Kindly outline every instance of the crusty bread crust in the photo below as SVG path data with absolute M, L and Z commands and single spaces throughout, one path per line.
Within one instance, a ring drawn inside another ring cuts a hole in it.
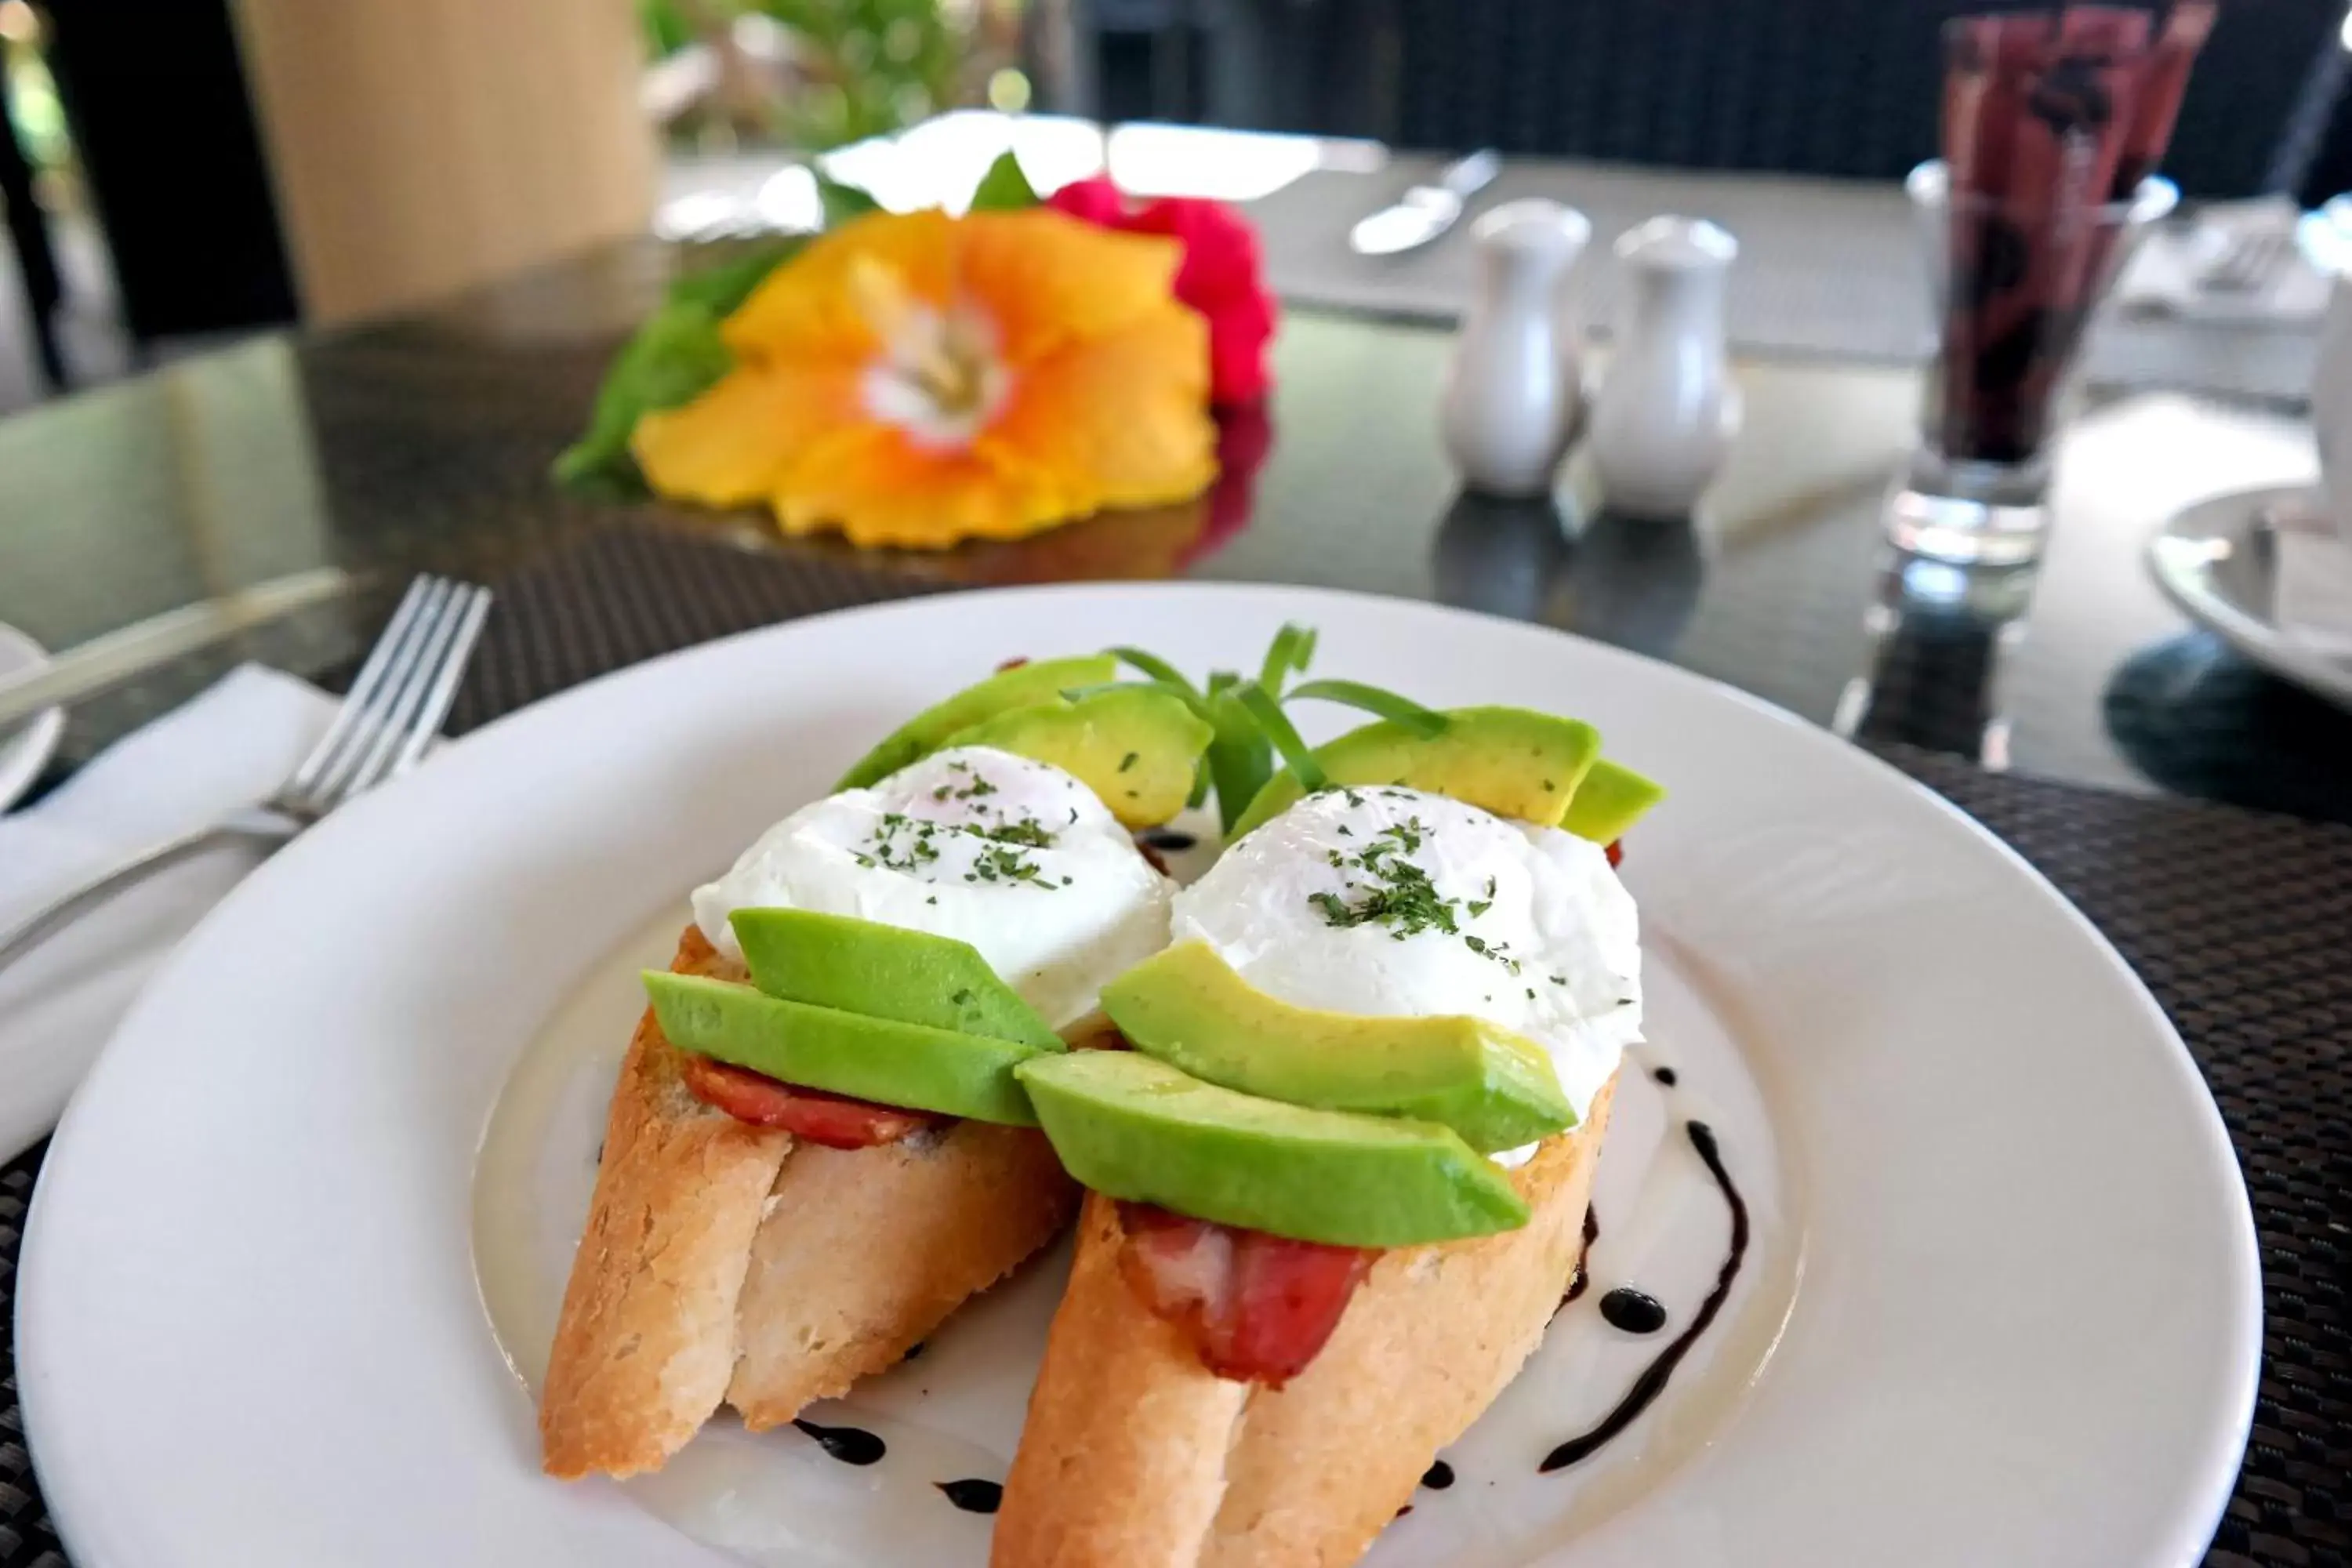
M 590 1214 L 565 1292 L 540 1407 L 543 1467 L 551 1475 L 572 1479 L 595 1470 L 621 1477 L 660 1467 L 719 1405 L 734 1367 L 737 1300 L 764 1202 L 794 1141 L 787 1131 L 751 1126 L 700 1102 L 682 1084 L 679 1052 L 663 1036 L 649 1007 L 637 1026 L 614 1092 Z M 741 974 L 688 924 L 671 968 L 676 972 L 732 978 Z
M 726 1396 L 753 1431 L 787 1422 L 811 1401 L 843 1394 L 858 1379 L 895 1364 L 971 1296 L 996 1282 L 1061 1232 L 1076 1209 L 1078 1194 L 1041 1131 L 964 1120 L 945 1130 L 873 1149 L 846 1151 L 805 1144 L 785 1162 L 772 1191 L 771 1217 L 756 1235 L 738 1310 L 737 1365 Z
M 543 1468 L 556 1477 L 633 1474 L 662 1466 L 726 1400 L 757 1430 L 787 1422 L 809 1401 L 843 1393 L 858 1378 L 893 1364 L 971 1295 L 1006 1275 L 1066 1226 L 1078 1195 L 1041 1131 L 971 1121 L 881 1147 L 846 1152 L 798 1142 L 786 1131 L 751 1126 L 702 1103 L 682 1083 L 680 1052 L 665 1038 L 649 1009 L 639 1022 L 614 1092 L 589 1219 L 572 1266 L 540 1405 Z M 731 980 L 746 977 L 690 924 L 681 938 L 673 970 Z
M 1082 1210 L 1072 1276 L 1052 1323 L 1046 1352 L 996 1521 L 991 1563 L 1002 1568 L 1191 1568 L 1223 1498 L 1227 1445 L 1251 1390 L 1206 1371 L 1184 1333 L 1151 1312 L 1122 1276 L 1118 1258 L 1124 1240 L 1114 1201 L 1089 1192 Z
M 1355 1562 L 1407 1500 L 1438 1449 L 1465 1430 L 1519 1370 L 1556 1310 L 1580 1248 L 1581 1225 L 1614 1091 L 1612 1079 L 1577 1130 L 1548 1142 L 1513 1179 L 1534 1210 L 1528 1226 L 1499 1236 L 1387 1252 L 1354 1296 L 1330 1341 L 1307 1369 L 1281 1390 L 1257 1389 L 1207 1374 L 1181 1334 L 1151 1313 L 1120 1275 L 1116 1206 L 1088 1195 L 1071 1284 L 1056 1317 L 997 1520 L 992 1568 L 1333 1568 Z
M 1381 1259 L 1320 1355 L 1283 1389 L 1259 1391 L 1250 1401 L 1227 1459 L 1227 1493 L 1200 1561 L 1203 1568 L 1267 1568 L 1276 1563 L 1334 1568 L 1356 1562 L 1412 1494 L 1437 1451 L 1465 1432 L 1520 1370 L 1557 1310 L 1581 1249 L 1582 1225 L 1615 1086 L 1612 1077 L 1572 1133 L 1549 1141 L 1514 1179 L 1536 1212 L 1521 1230 L 1446 1245 L 1391 1251 Z

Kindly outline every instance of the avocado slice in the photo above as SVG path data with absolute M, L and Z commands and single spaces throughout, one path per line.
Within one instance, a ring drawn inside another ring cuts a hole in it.
M 673 1045 L 793 1084 L 876 1101 L 992 1122 L 1034 1126 L 1036 1118 L 1012 1069 L 1040 1053 L 1029 1045 L 771 997 L 749 985 L 667 972 L 646 971 L 643 976 L 657 1022 Z
M 730 918 L 757 989 L 772 997 L 950 1031 L 1008 1040 L 1047 1050 L 1063 1048 L 1059 1036 L 968 943 L 951 938 L 852 917 L 793 909 L 761 908 L 737 910 Z
M 1062 697 L 1004 711 L 950 735 L 945 747 L 988 746 L 1060 767 L 1093 790 L 1122 824 L 1132 828 L 1163 823 L 1184 808 L 1192 792 L 1197 765 L 1215 731 L 1180 697 L 1161 688 L 1139 684 L 1111 687 L 1072 700 Z
M 1000 672 L 928 708 L 891 733 L 847 772 L 835 786 L 835 791 L 869 785 L 942 747 L 948 737 L 1008 710 L 1056 699 L 1064 689 L 1100 684 L 1114 679 L 1118 667 L 1115 656 L 1106 653 L 1033 661 Z
M 1377 721 L 1317 748 L 1314 754 L 1332 785 L 1400 784 L 1446 795 L 1505 816 L 1556 826 L 1600 752 L 1600 737 L 1590 724 L 1524 709 L 1491 706 L 1447 710 L 1445 730 L 1433 736 L 1418 735 L 1394 721 Z M 1305 793 L 1291 769 L 1276 773 L 1250 802 L 1229 837 L 1236 839 L 1294 805 Z
M 1139 1052 L 1090 1050 L 1033 1058 L 1014 1069 L 1060 1159 L 1077 1182 L 1116 1198 L 1153 1203 L 1182 1215 L 1308 1241 L 1368 1247 L 1399 1247 L 1495 1233 L 1525 1225 L 1530 1212 L 1507 1174 L 1446 1129 L 1428 1122 L 1295 1107 L 1217 1087 Z
M 1577 1120 L 1548 1055 L 1530 1040 L 1497 1025 L 1471 1016 L 1385 1017 L 1354 1016 L 1291 1005 L 1249 985 L 1210 945 L 1195 939 L 1170 947 L 1120 976 L 1102 992 L 1102 1007 L 1135 1048 L 1214 1085 L 1276 1100 L 1326 1110 L 1414 1118 L 1449 1127 L 1475 1151 L 1515 1148 L 1562 1131 Z
M 1630 826 L 1664 796 L 1664 788 L 1645 776 L 1603 758 L 1595 762 L 1580 784 L 1559 826 L 1578 837 L 1606 845 L 1621 837 Z

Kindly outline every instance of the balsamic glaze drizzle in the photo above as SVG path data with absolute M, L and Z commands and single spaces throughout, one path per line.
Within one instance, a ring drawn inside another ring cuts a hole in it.
M 1590 1252 L 1601 1232 L 1595 1210 L 1589 1205 L 1583 1220 L 1581 1243 L 1576 1264 L 1559 1306 L 1563 1308 L 1578 1300 L 1589 1287 L 1590 1279 L 1587 1267 Z
M 1655 1332 L 1667 1322 L 1668 1313 L 1664 1305 L 1647 1293 L 1633 1287 L 1618 1287 L 1607 1292 L 1598 1303 L 1601 1315 L 1612 1326 L 1628 1333 L 1644 1335 Z
M 991 1514 L 997 1512 L 1001 1502 L 1003 1489 L 999 1483 L 977 1478 L 933 1483 L 953 1506 L 967 1512 Z
M 1449 1463 L 1442 1459 L 1434 1460 L 1424 1474 L 1420 1484 L 1428 1489 L 1442 1490 L 1451 1488 L 1454 1484 L 1455 1473 Z
M 1590 1456 L 1638 1418 L 1666 1385 L 1682 1359 L 1718 1315 L 1744 1260 L 1750 1230 L 1748 1208 L 1724 1165 L 1713 1131 L 1703 1121 L 1685 1122 L 1686 1134 L 1727 1200 L 1732 1221 L 1728 1252 L 1716 1283 L 1684 1331 L 1665 1346 L 1631 1386 L 1617 1406 L 1593 1428 L 1556 1447 L 1538 1466 L 1539 1473 L 1549 1473 L 1569 1467 Z
M 821 1447 L 831 1458 L 846 1464 L 862 1467 L 875 1464 L 884 1458 L 887 1450 L 884 1439 L 871 1432 L 853 1426 L 827 1426 L 796 1417 L 792 1424 Z

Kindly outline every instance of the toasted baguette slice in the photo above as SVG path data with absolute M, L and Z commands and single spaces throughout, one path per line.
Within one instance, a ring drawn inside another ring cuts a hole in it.
M 726 1398 L 754 1431 L 788 1422 L 811 1401 L 840 1394 L 859 1379 L 894 1365 L 970 1298 L 1000 1279 L 1066 1228 L 1080 1196 L 1041 1131 L 962 1120 L 944 1131 L 865 1151 L 802 1146 L 784 1163 L 773 1191 L 774 1214 L 753 1242 L 738 1311 L 738 1363 Z
M 540 1407 L 543 1466 L 550 1474 L 572 1479 L 596 1470 L 620 1477 L 657 1468 L 688 1441 L 719 1405 L 734 1370 L 737 1301 L 763 1206 L 794 1140 L 785 1131 L 751 1126 L 704 1104 L 684 1086 L 680 1053 L 667 1040 L 649 1008 L 639 1021 L 614 1091 L 590 1214 L 567 1286 Z M 744 976 L 690 923 L 680 939 L 673 971 L 736 980 Z
M 1577 1129 L 1547 1142 L 1513 1179 L 1534 1210 L 1527 1226 L 1496 1236 L 1386 1252 L 1354 1296 L 1332 1337 L 1307 1369 L 1279 1391 L 1220 1379 L 1203 1370 L 1186 1338 L 1151 1312 L 1122 1277 L 1116 1259 L 1123 1241 L 1115 1204 L 1095 1194 L 1086 1199 L 1072 1279 L 1056 1316 L 995 1526 L 992 1568 L 1335 1568 L 1356 1561 L 1411 1495 L 1439 1448 L 1463 1433 L 1518 1371 L 1558 1307 L 1580 1250 L 1582 1221 L 1608 1118 L 1613 1079 Z
M 589 1222 L 573 1264 L 540 1406 L 544 1468 L 568 1479 L 596 1470 L 620 1477 L 660 1467 L 727 1400 L 757 1429 L 786 1422 L 803 1407 L 896 1362 L 972 1294 L 1009 1272 L 1066 1225 L 1077 1195 L 1039 1131 L 970 1122 L 877 1148 L 843 1152 L 795 1142 L 787 1131 L 752 1127 L 702 1103 L 682 1084 L 681 1058 L 648 1012 L 640 1022 L 615 1088 Z M 738 980 L 745 975 L 688 925 L 673 969 Z

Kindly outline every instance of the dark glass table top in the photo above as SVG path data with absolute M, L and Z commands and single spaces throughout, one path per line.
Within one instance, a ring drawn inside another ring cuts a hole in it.
M 1272 405 L 1225 428 L 1226 479 L 1199 503 L 1104 517 L 1015 543 L 864 560 L 922 577 L 987 583 L 1166 575 L 1309 584 L 1425 598 L 1559 626 L 1685 665 L 1847 733 L 1913 742 L 2046 777 L 2352 819 L 2352 718 L 2243 664 L 2164 601 L 2139 559 L 2145 539 L 2179 506 L 2218 492 L 2301 479 L 2313 470 L 2308 430 L 2279 416 L 2162 394 L 2097 403 L 2069 430 L 2059 459 L 2054 542 L 2039 571 L 1979 574 L 1888 561 L 1879 543 L 1877 509 L 1911 438 L 1920 376 L 1911 366 L 1748 357 L 1738 363 L 1748 422 L 1731 463 L 1696 522 L 1660 525 L 1594 512 L 1588 477 L 1572 462 L 1551 505 L 1462 497 L 1439 447 L 1434 406 L 1449 337 L 1431 328 L 1294 310 L 1279 336 Z M 408 574 L 430 568 L 486 579 L 619 522 L 677 528 L 750 548 L 839 558 L 855 553 L 835 542 L 781 541 L 759 517 L 567 497 L 545 475 L 583 419 L 608 353 L 656 293 L 675 254 L 651 241 L 615 247 L 404 319 L 333 335 L 267 337 L 0 422 L 0 617 L 58 649 L 193 601 L 325 564 L 360 574 L 364 588 L 77 709 L 58 766 L 66 767 L 243 656 L 316 673 L 347 663 Z

